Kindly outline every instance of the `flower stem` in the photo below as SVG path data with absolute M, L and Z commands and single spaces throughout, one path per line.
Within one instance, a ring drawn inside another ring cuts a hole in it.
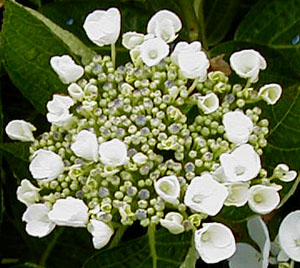
M 290 264 L 290 268 L 294 268 L 294 264 L 295 264 L 293 260 L 292 260 Z
M 188 95 L 190 95 L 196 87 L 198 82 L 198 81 L 199 80 L 195 79 L 192 84 L 189 88 L 188 91 Z
M 122 238 L 128 226 L 124 225 L 121 225 L 117 230 L 108 248 L 109 248 L 109 249 L 114 247 L 118 245 Z
M 115 67 L 116 57 L 116 50 L 115 43 L 114 43 L 112 44 L 111 45 L 111 57 L 113 65 L 113 67 Z
M 150 248 L 150 252 L 153 262 L 153 268 L 157 268 L 157 257 L 155 245 L 155 234 L 156 228 L 155 224 L 150 224 L 148 227 L 148 235 Z
M 249 88 L 251 85 L 250 77 L 247 81 L 246 86 L 245 84 L 245 88 Z

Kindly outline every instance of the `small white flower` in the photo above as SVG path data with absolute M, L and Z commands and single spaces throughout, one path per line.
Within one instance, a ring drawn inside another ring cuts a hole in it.
M 169 47 L 165 41 L 164 41 L 160 38 L 156 37 L 145 41 L 139 46 L 140 54 L 141 52 L 140 56 L 143 62 L 149 67 L 156 65 L 169 54 Z
M 100 47 L 106 45 L 115 44 L 119 36 L 121 24 L 121 16 L 119 10 L 116 8 L 111 8 L 106 11 L 102 10 L 96 10 L 89 14 L 85 19 L 83 27 L 89 39 L 94 43 Z
M 293 170 L 289 170 L 289 167 L 285 164 L 278 164 L 275 169 L 275 173 L 280 180 L 284 182 L 290 182 L 294 180 L 297 176 L 297 172 Z
M 180 185 L 178 180 L 176 176 L 172 175 L 170 176 L 166 176 L 159 179 L 154 183 L 154 187 L 157 194 L 166 202 L 170 203 L 174 205 L 178 204 L 178 198 L 180 194 Z
M 66 199 L 58 199 L 53 206 L 52 210 L 50 211 L 48 215 L 50 220 L 60 226 L 83 227 L 85 227 L 88 221 L 88 208 L 82 200 L 71 197 L 67 197 Z
M 29 165 L 29 169 L 33 177 L 34 178 L 39 180 L 40 179 L 45 179 L 48 181 L 50 181 L 56 178 L 63 173 L 64 169 L 64 164 L 62 158 L 57 154 L 51 151 L 46 150 L 42 149 L 39 149 L 39 150 L 35 152 L 33 159 Z
M 281 96 L 282 92 L 282 89 L 280 85 L 278 84 L 273 83 L 271 84 L 267 84 L 260 88 L 258 94 L 267 104 L 273 105 L 278 101 Z
M 74 106 L 74 102 L 72 98 L 68 96 L 63 96 L 58 94 L 54 94 L 52 100 L 47 103 L 47 110 L 48 108 L 47 118 L 49 122 L 54 124 L 58 126 L 63 126 L 63 125 L 68 123 L 72 119 L 72 115 L 70 114 L 69 109 L 73 104 Z
M 223 153 L 220 157 L 220 161 L 223 168 L 225 174 L 229 181 L 234 182 L 239 182 L 248 181 L 254 178 L 259 174 L 261 167 L 260 159 L 258 155 L 251 145 L 247 144 L 243 144 L 235 149 L 232 153 Z
M 140 165 L 145 164 L 148 158 L 147 157 L 145 154 L 138 152 L 140 153 L 135 154 L 132 158 L 135 163 Z
M 267 214 L 274 210 L 278 206 L 280 201 L 280 197 L 277 191 L 277 189 L 271 186 L 259 185 L 255 185 L 250 188 L 249 193 L 249 197 L 248 204 L 251 209 L 252 210 L 257 213 L 262 214 Z
M 234 253 L 236 249 L 235 239 L 230 229 L 226 226 L 220 223 L 204 223 L 202 228 L 196 231 L 194 236 L 195 246 L 198 253 L 202 260 L 207 263 L 217 263 L 226 259 L 230 258 Z
M 35 203 L 39 200 L 40 197 L 39 192 L 39 188 L 35 187 L 29 180 L 25 179 L 24 178 L 21 182 L 21 187 L 20 185 L 17 189 L 17 199 L 21 202 L 25 204 L 27 206 L 29 206 Z
M 78 156 L 83 158 L 87 160 L 95 161 L 96 162 L 98 158 L 98 144 L 97 137 L 93 132 L 86 130 L 82 130 L 76 135 L 75 140 L 75 141 L 71 146 L 71 150 Z
M 223 124 L 225 128 L 225 132 L 229 141 L 230 141 L 237 144 L 243 144 L 248 142 L 251 132 L 252 134 L 253 128 L 253 124 L 251 119 L 242 112 L 240 111 L 234 111 L 232 112 L 228 112 L 224 114 L 223 119 Z
M 248 200 L 249 194 L 249 187 L 248 183 L 239 182 L 235 182 L 227 185 L 226 186 L 228 190 L 229 194 L 227 198 L 224 203 L 227 206 L 233 206 L 240 207 L 246 204 Z
M 134 65 L 138 66 L 142 64 L 143 62 L 142 58 L 141 57 L 141 51 L 140 47 L 142 46 L 139 45 L 135 47 L 136 48 L 131 49 L 129 53 L 132 61 L 134 64 Z
M 171 61 L 177 65 L 178 65 L 178 55 L 182 53 L 193 53 L 201 51 L 201 47 L 202 47 L 200 42 L 196 41 L 195 41 L 190 44 L 189 44 L 186 42 L 180 41 L 182 42 L 178 42 L 174 49 L 174 50 L 171 55 Z
M 127 163 L 128 163 L 127 150 L 126 144 L 123 142 L 117 139 L 113 139 L 111 140 L 100 144 L 99 149 L 100 158 L 104 165 L 112 167 L 115 167 L 123 165 Z
M 207 69 L 209 68 L 209 61 L 207 58 L 206 54 L 202 51 L 198 51 L 194 52 L 186 52 L 178 53 L 178 65 L 181 72 L 186 78 L 194 79 L 198 78 L 199 82 L 201 82 L 205 81 L 207 73 Z
M 82 89 L 78 84 L 74 83 L 73 83 L 68 86 L 68 91 L 69 95 L 73 98 L 73 100 L 77 101 L 81 101 L 83 99 L 84 95 L 84 93 Z
M 280 227 L 279 228 L 279 242 L 282 249 L 286 254 L 290 258 L 295 261 L 300 262 L 300 210 L 299 210 L 291 212 L 287 215 L 281 223 Z
M 250 79 L 250 82 L 255 83 L 258 79 L 259 71 L 262 70 L 266 69 L 267 65 L 265 60 L 261 55 L 260 53 L 254 50 L 250 49 L 246 50 L 242 50 L 238 52 L 233 53 L 230 58 L 230 63 L 231 67 L 237 74 L 239 77 Z
M 84 70 L 82 66 L 76 64 L 72 58 L 68 55 L 65 55 L 61 56 L 55 56 L 51 57 L 50 62 L 50 64 L 52 68 L 57 74 L 62 82 L 62 83 L 67 84 L 74 82 L 80 78 L 84 74 Z
M 55 228 L 55 224 L 49 220 L 48 216 L 49 210 L 46 205 L 42 204 L 34 204 L 29 206 L 23 215 L 22 220 L 26 222 L 26 232 L 30 235 L 36 237 L 43 237 L 47 235 Z
M 177 36 L 176 33 L 181 30 L 182 25 L 179 17 L 174 13 L 170 11 L 166 10 L 161 10 L 152 16 L 148 23 L 147 30 L 149 34 L 152 34 L 162 39 L 166 42 L 169 43 L 175 40 Z
M 89 224 L 88 227 L 88 231 L 92 234 L 93 238 L 92 239 L 95 249 L 100 249 L 104 247 L 109 241 L 114 232 L 113 230 L 110 226 L 103 222 L 99 220 L 93 219 L 91 219 Z
M 13 140 L 17 140 L 25 142 L 32 141 L 34 141 L 34 137 L 32 132 L 36 130 L 36 129 L 32 124 L 27 122 L 23 120 L 11 120 L 7 125 L 5 129 L 5 131 L 9 138 Z
M 211 216 L 215 216 L 222 208 L 225 201 L 228 195 L 228 192 L 225 186 L 219 183 L 213 179 L 212 175 L 208 173 L 204 173 L 201 177 L 197 177 L 193 178 L 189 186 L 188 187 L 184 197 L 184 202 L 186 206 L 197 212 L 201 212 Z
M 219 107 L 219 100 L 216 94 L 214 93 L 210 93 L 205 96 L 200 97 L 198 100 L 198 107 L 205 113 L 203 114 L 208 114 L 212 113 L 218 109 Z
M 169 212 L 165 217 L 164 219 L 160 219 L 160 224 L 171 232 L 171 233 L 176 234 L 182 233 L 184 231 L 184 227 L 182 224 L 183 220 L 183 216 L 179 213 L 175 212 Z
M 136 33 L 135 31 L 129 31 L 131 32 L 126 32 L 122 37 L 122 45 L 129 50 L 131 50 L 140 45 L 144 42 L 145 37 L 144 35 L 140 33 Z

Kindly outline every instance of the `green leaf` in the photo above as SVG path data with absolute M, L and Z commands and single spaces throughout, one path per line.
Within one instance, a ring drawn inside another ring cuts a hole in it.
M 52 56 L 66 54 L 71 54 L 75 60 L 79 61 L 80 58 L 85 63 L 90 60 L 95 53 L 87 47 L 72 34 L 64 30 L 36 11 L 21 5 L 13 1 L 6 1 L 2 30 L 1 51 L 4 60 L 5 68 L 12 81 L 29 100 L 39 112 L 44 113 L 46 103 L 54 93 L 61 93 L 66 92 L 66 86 L 61 83 L 58 77 L 50 67 L 49 61 Z
M 300 39 L 299 35 L 300 23 L 300 5 L 298 0 L 264 0 L 255 5 L 242 21 L 237 30 L 235 36 L 235 40 L 251 42 L 258 44 L 264 45 L 277 50 L 287 59 L 298 73 L 300 72 L 300 63 L 299 59 L 300 53 Z
M 123 268 L 152 268 L 153 266 L 148 239 L 148 235 L 132 240 L 114 248 L 105 250 L 93 256 L 84 263 L 83 267 L 86 268 L 102 267 L 109 268 L 116 268 L 114 267 Z M 191 233 L 187 233 L 176 235 L 171 234 L 165 229 L 162 228 L 155 233 L 155 244 L 157 256 L 157 267 L 172 268 L 179 267 L 183 261 L 190 245 Z

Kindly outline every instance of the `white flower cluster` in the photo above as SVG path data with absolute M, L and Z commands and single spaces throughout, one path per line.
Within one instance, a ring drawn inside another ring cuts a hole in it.
M 209 216 L 216 216 L 224 206 L 242 207 L 247 204 L 254 213 L 266 214 L 276 209 L 280 201 L 279 191 L 282 187 L 272 182 L 275 178 L 288 183 L 296 178 L 297 173 L 284 164 L 279 164 L 275 169 L 273 175 L 268 177 L 261 163 L 262 150 L 267 144 L 265 137 L 268 133 L 268 120 L 260 119 L 261 109 L 257 107 L 242 109 L 247 103 L 263 100 L 270 104 L 276 104 L 281 94 L 281 87 L 276 84 L 268 84 L 257 90 L 249 86 L 258 80 L 259 71 L 266 68 L 266 62 L 260 54 L 253 50 L 245 50 L 234 53 L 230 58 L 231 67 L 239 76 L 249 79 L 245 88 L 238 84 L 232 86 L 223 72 L 209 71 L 210 63 L 199 42 L 178 42 L 169 57 L 170 48 L 168 44 L 176 39 L 182 26 L 177 15 L 167 10 L 162 10 L 155 14 L 148 23 L 147 34 L 128 32 L 123 35 L 122 43 L 130 52 L 132 63 L 115 68 L 114 58 L 97 56 L 85 67 L 77 65 L 69 55 L 51 57 L 50 64 L 63 83 L 68 84 L 67 89 L 69 96 L 55 94 L 47 106 L 47 118 L 51 126 L 50 131 L 43 134 L 36 140 L 33 135 L 34 126 L 22 120 L 14 120 L 7 125 L 6 132 L 11 139 L 32 142 L 29 169 L 38 186 L 34 186 L 29 180 L 24 179 L 17 191 L 17 198 L 28 207 L 23 216 L 28 234 L 39 237 L 47 235 L 57 226 L 85 227 L 92 235 L 95 248 L 101 248 L 107 244 L 113 234 L 112 222 L 120 222 L 124 225 L 130 225 L 137 220 L 144 226 L 159 224 L 175 234 L 194 229 L 194 241 L 200 257 L 207 263 L 216 263 L 232 256 L 236 248 L 234 236 L 228 227 L 218 222 L 203 223 L 200 229 L 201 221 Z M 120 33 L 120 12 L 115 7 L 106 11 L 97 10 L 87 16 L 83 27 L 91 41 L 99 46 L 114 45 Z M 188 112 L 190 105 L 198 109 L 198 116 Z M 47 189 L 47 194 L 42 194 L 42 189 Z

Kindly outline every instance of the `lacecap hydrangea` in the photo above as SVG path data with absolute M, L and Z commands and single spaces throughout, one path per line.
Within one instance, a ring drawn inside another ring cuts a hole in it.
M 171 11 L 163 10 L 156 13 L 149 21 L 146 34 L 133 32 L 123 34 L 122 45 L 129 50 L 132 62 L 115 67 L 115 43 L 119 37 L 121 16 L 117 8 L 106 10 L 97 10 L 88 15 L 83 26 L 88 38 L 98 46 L 111 45 L 112 57 L 98 55 L 86 66 L 79 65 L 68 55 L 53 56 L 50 61 L 53 70 L 67 87 L 68 95 L 55 94 L 47 104 L 47 119 L 51 125 L 50 130 L 37 138 L 33 137 L 34 126 L 22 120 L 11 121 L 6 128 L 6 132 L 11 139 L 31 142 L 29 169 L 33 178 L 23 180 L 17 191 L 17 198 L 27 206 L 23 218 L 29 235 L 40 237 L 48 235 L 56 226 L 84 227 L 91 233 L 94 248 L 103 248 L 114 234 L 114 224 L 131 225 L 137 220 L 143 227 L 160 225 L 175 234 L 193 230 L 196 250 L 201 258 L 208 263 L 215 263 L 231 257 L 237 248 L 231 229 L 221 223 L 204 220 L 210 216 L 216 216 L 224 206 L 241 207 L 247 205 L 256 213 L 265 215 L 279 206 L 281 186 L 272 182 L 275 178 L 290 182 L 298 175 L 283 164 L 279 164 L 270 177 L 262 166 L 261 157 L 264 148 L 267 144 L 268 120 L 261 118 L 261 109 L 252 104 L 260 99 L 271 105 L 275 104 L 281 96 L 282 90 L 280 85 L 272 83 L 257 89 L 254 84 L 259 78 L 259 72 L 268 66 L 260 52 L 249 49 L 233 53 L 230 58 L 231 69 L 239 76 L 248 80 L 245 86 L 229 83 L 229 79 L 222 71 L 213 71 L 210 67 L 210 61 L 198 40 L 191 43 L 180 41 L 171 52 L 169 44 L 175 40 L 182 26 L 180 18 Z

